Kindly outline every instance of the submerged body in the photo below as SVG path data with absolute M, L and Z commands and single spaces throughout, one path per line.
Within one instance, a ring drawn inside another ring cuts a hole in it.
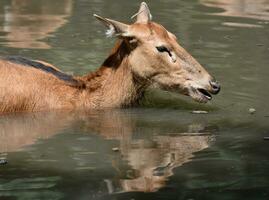
M 65 79 L 56 76 L 54 72 L 59 72 L 61 71 L 57 69 L 53 72 L 44 71 L 45 68 L 49 69 L 52 67 L 41 63 L 18 57 L 10 57 L 0 60 L 0 112 L 29 111 L 56 109 L 69 108 L 75 106 L 76 99 L 79 95 L 81 89 L 77 88 L 78 82 L 70 76 L 71 77 L 65 76 L 70 79 Z M 38 64 L 44 68 L 37 67 Z
M 206 102 L 212 98 L 210 94 L 217 94 L 221 87 L 194 58 L 177 43 L 176 37 L 162 26 L 151 21 L 151 15 L 146 4 L 142 3 L 138 13 L 136 23 L 129 25 L 95 15 L 96 18 L 109 28 L 107 35 L 116 35 L 119 39 L 112 52 L 99 69 L 84 76 L 73 76 L 65 74 L 52 65 L 42 61 L 37 61 L 19 57 L 14 57 L 0 58 L 0 113 L 26 111 L 37 111 L 61 109 L 69 110 L 78 109 L 91 109 L 111 107 L 121 107 L 130 106 L 137 103 L 141 98 L 146 88 L 151 85 L 156 85 L 163 89 L 191 96 L 195 100 L 201 102 Z
M 103 66 L 96 71 L 84 76 L 73 76 L 66 74 L 50 64 L 40 61 L 36 61 L 20 57 L 9 57 L 0 59 L 0 113 L 27 111 L 38 111 L 62 109 L 68 110 L 77 109 L 92 109 L 110 107 L 121 107 L 135 104 L 143 92 L 138 88 L 136 87 L 132 76 L 127 76 L 128 71 L 126 67 L 114 67 L 112 62 L 110 66 Z

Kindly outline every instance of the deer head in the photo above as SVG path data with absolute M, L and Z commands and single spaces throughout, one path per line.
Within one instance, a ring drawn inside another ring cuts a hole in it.
M 167 30 L 161 25 L 151 21 L 152 17 L 148 7 L 146 3 L 142 2 L 139 11 L 134 17 L 136 17 L 136 22 L 130 25 L 124 23 L 94 15 L 99 20 L 108 27 L 107 36 L 116 36 L 123 40 L 129 48 L 128 55 L 128 61 L 133 75 L 145 81 L 149 84 L 156 85 L 165 90 L 176 92 L 190 96 L 195 100 L 199 102 L 206 102 L 212 98 L 211 94 L 217 94 L 220 90 L 220 85 L 184 48 L 180 46 L 176 37 L 176 36 Z

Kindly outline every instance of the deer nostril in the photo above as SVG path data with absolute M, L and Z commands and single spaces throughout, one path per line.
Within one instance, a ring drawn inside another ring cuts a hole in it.
M 219 93 L 220 89 L 221 88 L 219 83 L 216 81 L 210 81 L 210 84 L 212 88 L 212 93 L 215 94 Z

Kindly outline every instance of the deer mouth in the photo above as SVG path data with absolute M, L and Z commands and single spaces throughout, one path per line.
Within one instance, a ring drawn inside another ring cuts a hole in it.
M 190 96 L 196 101 L 202 103 L 206 103 L 212 99 L 212 97 L 210 93 L 210 92 L 205 89 L 201 88 L 192 88 L 190 92 L 189 93 Z
M 211 94 L 206 90 L 201 88 L 197 89 L 197 91 L 202 95 L 209 100 L 213 99 L 212 98 Z

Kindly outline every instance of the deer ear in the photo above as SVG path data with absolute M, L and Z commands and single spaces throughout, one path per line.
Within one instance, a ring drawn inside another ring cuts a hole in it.
M 118 36 L 126 37 L 130 37 L 129 30 L 129 25 L 113 20 L 112 19 L 104 18 L 95 14 L 93 16 L 105 25 L 108 29 L 106 32 L 107 37 Z
M 132 18 L 136 17 L 136 22 L 139 23 L 147 23 L 151 21 L 152 20 L 152 16 L 150 12 L 149 8 L 145 2 L 142 2 L 139 9 L 138 13 L 137 13 L 130 18 Z

